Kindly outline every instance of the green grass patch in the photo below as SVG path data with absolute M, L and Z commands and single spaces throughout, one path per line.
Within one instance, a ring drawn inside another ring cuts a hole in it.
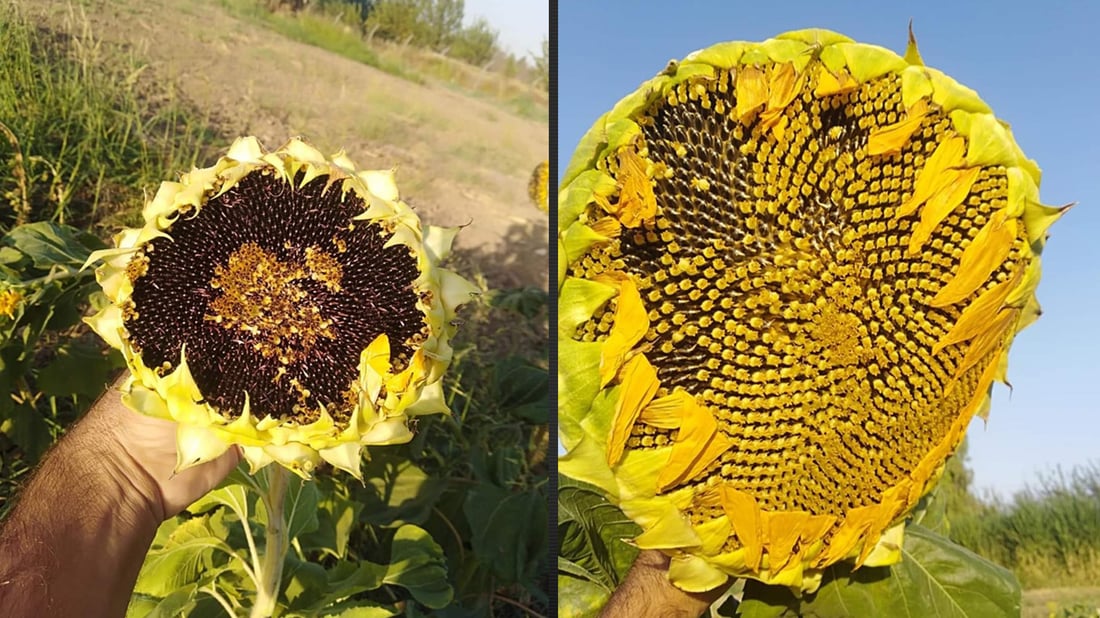
M 273 12 L 256 2 L 223 0 L 222 5 L 231 15 L 266 27 L 291 39 L 332 52 L 415 83 L 424 84 L 424 79 L 398 64 L 384 59 L 367 45 L 359 31 L 329 16 L 303 11 L 295 13 Z
M 137 212 L 143 201 L 142 189 L 154 190 L 160 181 L 192 166 L 204 146 L 214 139 L 207 119 L 164 91 L 154 91 L 141 65 L 102 47 L 94 38 L 87 23 L 65 30 L 52 30 L 31 24 L 11 3 L 0 9 L 0 127 L 0 232 L 30 221 L 47 220 L 89 228 L 103 222 L 113 223 L 114 214 Z
M 1075 469 L 1068 474 L 1063 472 L 1041 477 L 1037 486 L 1031 486 L 1018 493 L 1008 503 L 996 500 L 977 513 L 951 521 L 950 535 L 954 540 L 985 557 L 1014 571 L 1025 588 L 1040 588 L 1093 585 L 1100 580 L 1100 464 Z

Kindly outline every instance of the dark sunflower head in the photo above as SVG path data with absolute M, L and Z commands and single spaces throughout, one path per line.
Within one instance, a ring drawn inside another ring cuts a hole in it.
M 449 341 L 455 306 L 468 298 L 472 286 L 437 264 L 447 253 L 455 231 L 421 226 L 417 217 L 398 198 L 391 172 L 360 172 L 342 155 L 327 159 L 298 139 L 272 153 L 265 153 L 254 138 L 244 138 L 213 167 L 188 173 L 179 183 L 165 183 L 145 211 L 146 227 L 120 233 L 117 249 L 98 252 L 92 259 L 106 259 L 97 274 L 112 303 L 89 322 L 124 353 L 133 374 L 125 399 L 139 411 L 180 421 L 180 467 L 208 460 L 238 442 L 255 468 L 275 460 L 305 475 L 322 458 L 357 474 L 360 445 L 407 441 L 407 415 L 443 411 L 438 379 L 450 358 Z
M 1039 171 L 976 94 L 920 62 L 914 43 L 905 58 L 825 31 L 801 31 L 760 43 L 725 43 L 697 52 L 642 86 L 601 119 L 578 148 L 560 191 L 560 361 L 563 388 L 572 394 L 562 399 L 563 471 L 602 486 L 645 529 L 637 544 L 673 553 L 673 580 L 688 590 L 707 589 L 733 575 L 813 589 L 824 567 L 848 557 L 863 565 L 897 561 L 900 523 L 935 480 L 974 414 L 983 414 L 992 380 L 1003 377 L 1008 346 L 1016 332 L 1039 313 L 1034 294 L 1045 230 L 1061 211 L 1038 204 Z

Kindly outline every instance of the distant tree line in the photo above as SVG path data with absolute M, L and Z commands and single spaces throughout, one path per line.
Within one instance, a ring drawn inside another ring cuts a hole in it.
M 534 73 L 536 85 L 548 90 L 548 42 L 544 39 L 539 55 L 528 58 L 516 58 L 499 47 L 498 32 L 482 17 L 464 26 L 464 0 L 265 0 L 269 9 L 291 11 L 312 10 L 333 16 L 346 24 L 357 27 L 369 42 L 376 38 L 394 43 L 428 49 L 485 69 L 495 64 L 504 73 L 514 75 L 526 68 Z

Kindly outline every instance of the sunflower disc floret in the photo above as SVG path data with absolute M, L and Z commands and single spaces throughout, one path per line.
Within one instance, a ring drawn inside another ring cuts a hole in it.
M 399 198 L 392 171 L 361 171 L 342 153 L 327 157 L 297 138 L 274 152 L 266 152 L 254 137 L 240 138 L 213 167 L 192 170 L 176 182 L 165 182 L 143 211 L 145 225 L 116 235 L 116 248 L 94 252 L 88 264 L 102 261 L 95 274 L 110 302 L 87 322 L 111 345 L 121 350 L 131 373 L 123 387 L 123 402 L 140 413 L 178 421 L 178 470 L 214 459 L 236 443 L 254 472 L 274 461 L 306 478 L 322 460 L 358 476 L 362 446 L 401 443 L 410 440 L 409 417 L 446 411 L 440 380 L 450 360 L 455 309 L 476 291 L 468 281 L 438 265 L 448 254 L 457 229 L 426 226 Z
M 823 569 L 843 560 L 859 567 L 899 561 L 903 519 L 932 487 L 975 414 L 985 417 L 992 381 L 1004 380 L 1009 342 L 1040 313 L 1034 294 L 1047 228 L 1063 211 L 1038 203 L 1039 168 L 1022 154 L 1010 131 L 974 92 L 922 63 L 912 38 L 906 57 L 826 31 L 790 32 L 761 43 L 727 42 L 694 53 L 647 82 L 598 120 L 576 149 L 559 194 L 559 391 L 563 473 L 597 485 L 644 530 L 633 543 L 671 555 L 670 579 L 686 591 L 707 590 L 735 575 L 809 591 L 817 588 Z

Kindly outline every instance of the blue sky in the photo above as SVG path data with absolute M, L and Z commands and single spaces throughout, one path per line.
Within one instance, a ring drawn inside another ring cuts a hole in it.
M 1001 118 L 1009 122 L 1020 145 L 1044 169 L 1040 196 L 1046 204 L 1080 203 L 1052 229 L 1051 239 L 1043 255 L 1043 278 L 1038 293 L 1045 315 L 1017 337 L 1010 356 L 1009 377 L 1014 390 L 997 385 L 987 426 L 978 418 L 970 428 L 970 462 L 978 491 L 991 489 L 1005 497 L 1059 466 L 1066 470 L 1100 460 L 1100 323 L 1100 160 L 1100 46 L 1096 42 L 1096 28 L 1100 21 L 1100 3 L 1079 2 L 1011 3 L 994 3 L 930 1 L 919 3 L 795 1 L 779 2 L 714 1 L 681 3 L 683 9 L 671 10 L 675 3 L 560 1 L 559 6 L 558 75 L 559 93 L 559 170 L 563 169 L 577 141 L 600 114 L 666 65 L 667 61 L 724 40 L 762 40 L 788 30 L 823 27 L 904 53 L 907 24 L 911 17 L 924 61 L 976 90 Z
M 538 56 L 541 52 L 541 41 L 549 35 L 549 0 L 464 0 L 465 25 L 473 23 L 479 16 L 485 18 L 493 28 L 498 31 L 498 42 L 506 50 L 519 57 Z

